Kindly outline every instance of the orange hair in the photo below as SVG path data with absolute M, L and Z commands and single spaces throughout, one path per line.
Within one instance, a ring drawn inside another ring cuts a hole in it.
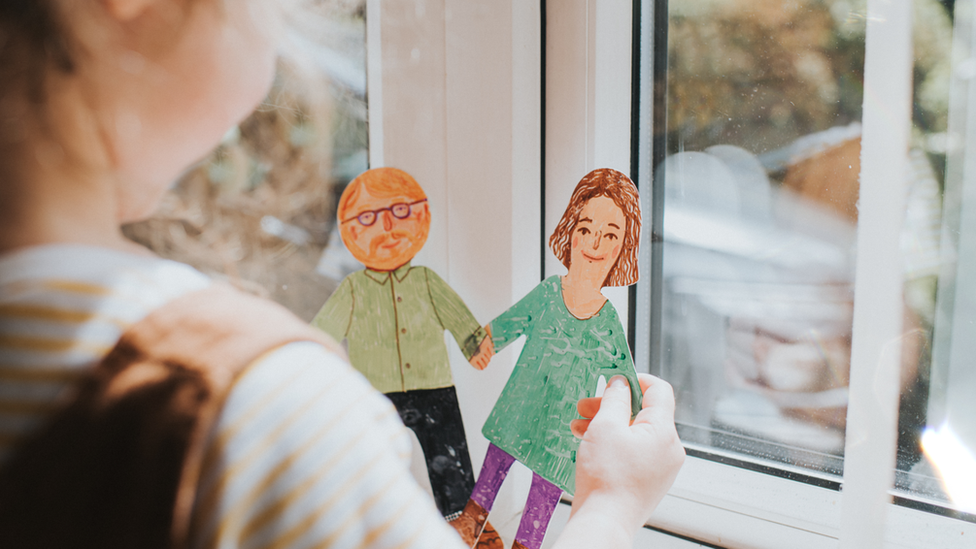
M 639 277 L 637 260 L 641 225 L 640 204 L 636 186 L 625 174 L 612 169 L 598 169 L 592 171 L 582 178 L 576 187 L 571 197 L 570 202 L 549 241 L 550 246 L 556 257 L 569 269 L 571 262 L 571 236 L 576 227 L 580 213 L 587 202 L 596 197 L 605 196 L 611 199 L 621 210 L 626 219 L 623 246 L 616 262 L 609 272 L 602 286 L 626 286 L 636 283 Z
M 384 198 L 396 196 L 402 196 L 412 201 L 422 200 L 428 198 L 421 186 L 407 173 L 397 168 L 383 167 L 368 170 L 359 175 L 349 183 L 340 198 L 337 215 L 341 221 L 350 216 L 348 210 L 356 201 L 364 187 L 370 195 L 379 198 Z

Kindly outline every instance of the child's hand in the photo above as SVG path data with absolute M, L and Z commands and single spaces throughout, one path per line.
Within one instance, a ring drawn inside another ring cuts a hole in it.
M 469 359 L 471 365 L 478 370 L 484 370 L 487 366 L 494 355 L 494 347 L 491 335 L 490 329 L 487 325 L 486 328 L 487 335 L 480 344 L 478 352 Z
M 583 508 L 609 514 L 605 518 L 635 530 L 642 525 L 670 488 L 684 460 L 685 453 L 675 430 L 673 390 L 667 382 L 647 374 L 637 374 L 644 394 L 642 410 L 631 423 L 630 391 L 626 378 L 615 375 L 610 381 L 602 398 L 582 399 L 578 406 L 581 415 L 589 419 L 573 420 L 572 431 L 582 439 L 577 455 L 576 474 L 576 491 L 573 503 L 573 514 Z

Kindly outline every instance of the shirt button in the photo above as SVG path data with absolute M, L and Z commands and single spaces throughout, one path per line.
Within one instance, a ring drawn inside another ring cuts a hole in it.
M 406 328 L 402 328 L 401 331 L 402 334 L 405 334 L 407 332 Z
M 406 363 L 405 366 L 407 369 L 411 368 L 411 367 L 410 363 Z

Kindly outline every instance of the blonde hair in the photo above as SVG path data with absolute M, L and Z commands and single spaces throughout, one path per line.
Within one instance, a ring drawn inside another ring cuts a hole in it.
M 422 200 L 427 198 L 426 194 L 414 178 L 400 169 L 389 167 L 371 169 L 359 175 L 348 184 L 340 199 L 337 211 L 337 216 L 340 221 L 348 218 L 352 214 L 349 210 L 364 189 L 373 197 L 384 198 L 402 196 L 412 201 Z
M 627 286 L 637 282 L 639 275 L 637 258 L 639 249 L 639 240 L 641 225 L 640 203 L 636 187 L 626 175 L 613 169 L 598 169 L 592 171 L 582 178 L 575 188 L 568 206 L 549 240 L 550 247 L 558 259 L 569 269 L 571 262 L 571 236 L 577 225 L 580 213 L 589 200 L 602 196 L 610 198 L 621 210 L 625 217 L 625 226 L 623 246 L 616 262 L 609 272 L 602 286 Z

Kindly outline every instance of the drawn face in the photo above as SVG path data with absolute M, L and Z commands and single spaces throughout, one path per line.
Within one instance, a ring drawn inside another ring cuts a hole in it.
M 394 270 L 410 261 L 422 248 L 428 236 L 430 224 L 430 218 L 427 200 L 418 201 L 405 195 L 380 198 L 370 195 L 364 187 L 349 208 L 345 219 L 340 219 L 340 234 L 346 246 L 355 258 L 371 269 L 382 271 Z
M 569 269 L 582 279 L 601 287 L 620 254 L 625 234 L 626 220 L 622 211 L 610 197 L 600 196 L 589 200 L 583 207 L 571 238 L 571 261 Z

